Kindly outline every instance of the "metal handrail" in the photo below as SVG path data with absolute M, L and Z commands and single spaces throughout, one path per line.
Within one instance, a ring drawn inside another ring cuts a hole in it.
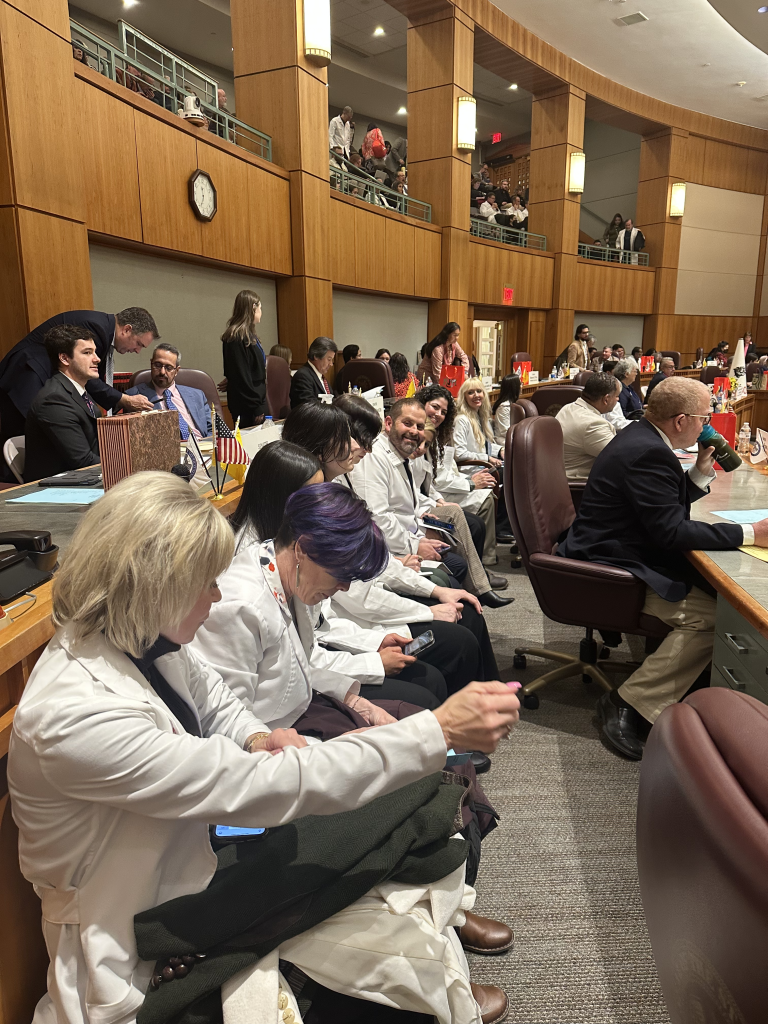
M 432 209 L 430 204 L 400 193 L 380 183 L 361 168 L 357 168 L 342 156 L 329 150 L 332 159 L 330 170 L 330 184 L 331 188 L 342 193 L 383 208 L 388 209 L 427 223 L 431 223 Z M 334 168 L 333 161 L 343 161 L 347 166 L 355 168 L 352 173 L 339 166 Z
M 175 114 L 184 106 L 184 98 L 189 95 L 197 96 L 212 133 L 270 162 L 272 158 L 272 142 L 269 136 L 246 124 L 218 106 L 218 86 L 216 82 L 122 21 L 119 25 L 121 43 L 129 50 L 118 49 L 74 20 L 70 20 L 71 40 L 86 54 L 88 66 L 106 77 L 157 103 L 164 109 Z
M 474 217 L 470 221 L 470 234 L 478 238 L 500 242 L 511 245 L 543 251 L 547 250 L 547 241 L 546 236 L 494 223 Z
M 600 260 L 605 262 L 645 266 L 649 266 L 649 254 L 644 252 L 635 252 L 603 246 L 589 245 L 579 242 L 578 247 L 578 256 L 590 259 Z

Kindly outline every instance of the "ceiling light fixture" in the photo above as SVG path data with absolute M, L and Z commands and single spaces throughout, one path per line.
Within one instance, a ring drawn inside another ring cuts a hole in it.
M 139 0 L 122 0 L 124 8 L 131 8 L 135 6 L 139 3 Z
M 331 33 L 330 0 L 304 0 L 303 6 L 304 16 L 304 47 L 305 55 L 313 64 L 324 67 L 331 63 Z
M 385 36 L 385 29 L 381 26 L 377 26 L 372 34 L 376 37 Z
M 509 89 L 512 90 L 517 90 L 518 88 L 517 82 L 509 85 Z
M 475 149 L 476 121 L 476 99 L 471 96 L 459 96 L 457 102 L 457 149 L 469 151 Z
M 745 81 L 740 81 L 735 84 L 740 88 L 746 85 L 748 83 Z
M 407 110 L 405 106 L 402 106 L 398 109 L 397 114 L 400 115 L 407 115 Z
M 762 6 L 758 8 L 758 13 L 759 13 L 763 14 L 768 12 L 768 6 Z

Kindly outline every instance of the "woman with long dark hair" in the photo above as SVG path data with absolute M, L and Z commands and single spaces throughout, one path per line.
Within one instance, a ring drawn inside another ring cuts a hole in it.
M 463 366 L 467 375 L 471 372 L 469 359 L 459 344 L 461 328 L 457 322 L 448 322 L 434 338 L 426 345 L 422 360 L 417 370 L 417 378 L 421 385 L 430 377 L 433 383 L 439 383 L 442 367 L 459 364 Z
M 395 397 L 400 398 L 405 397 L 409 388 L 413 385 L 414 390 L 418 386 L 417 378 L 410 369 L 409 363 L 407 357 L 402 353 L 396 352 L 391 355 L 390 364 L 394 383 Z
M 222 336 L 224 373 L 226 381 L 227 400 L 230 413 L 235 422 L 239 419 L 241 427 L 250 427 L 259 423 L 268 410 L 266 395 L 266 357 L 256 330 L 262 315 L 261 298 L 252 290 L 242 290 L 236 297 L 232 314 Z
M 609 251 L 616 249 L 616 241 L 618 234 L 624 227 L 624 220 L 622 214 L 616 213 L 611 221 L 606 227 L 601 239 L 596 240 L 596 244 L 601 244 L 608 247 Z
M 494 417 L 494 439 L 503 449 L 506 439 L 506 435 L 510 425 L 510 406 L 519 400 L 521 389 L 521 378 L 515 374 L 505 375 L 500 384 L 499 394 L 492 406 L 492 410 Z

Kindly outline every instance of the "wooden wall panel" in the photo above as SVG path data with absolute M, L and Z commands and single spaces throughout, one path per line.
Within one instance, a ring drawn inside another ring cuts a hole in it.
M 704 347 L 705 355 L 721 340 L 728 340 L 733 352 L 735 343 L 747 329 L 755 334 L 757 319 L 752 317 L 731 317 L 680 315 L 662 317 L 646 317 L 646 326 L 652 330 L 656 328 L 657 348 L 679 350 L 684 364 L 692 363 L 697 347 Z M 655 325 L 650 321 L 659 321 Z
M 55 37 L 39 24 L 5 4 L 0 4 L 0 54 L 4 82 L 8 137 L 13 154 L 15 203 L 76 220 L 84 217 L 83 180 L 88 171 L 75 157 L 77 132 L 61 132 L 61 126 L 73 122 L 74 104 L 71 45 Z M 53 47 L 58 59 L 46 61 L 45 66 L 34 71 L 30 67 L 31 55 L 51 53 Z M 41 144 L 41 140 L 60 139 L 59 146 Z
M 421 228 L 414 228 L 414 295 L 423 297 L 438 298 L 440 289 L 441 251 L 441 234 L 425 230 Z
M 16 210 L 8 206 L 0 208 L 0 356 L 4 355 L 19 340 L 28 332 L 20 244 L 18 234 Z
M 86 203 L 86 219 L 89 230 L 137 241 L 142 241 L 141 211 L 133 107 L 124 103 L 81 80 L 77 79 L 75 83 L 76 102 L 79 115 L 77 122 L 78 141 L 87 166 L 82 173 L 87 174 Z
M 503 285 L 510 284 L 515 288 L 514 303 L 516 307 L 550 308 L 552 300 L 554 258 L 471 238 L 469 244 L 469 301 L 476 305 L 497 305 L 501 303 Z
M 144 242 L 162 247 L 202 255 L 201 223 L 195 217 L 188 200 L 188 180 L 197 167 L 196 140 L 185 133 L 171 129 L 161 121 L 137 112 L 135 118 L 138 167 L 141 198 Z
M 287 275 L 292 272 L 292 254 L 289 203 L 289 181 L 251 164 L 247 165 L 248 205 L 247 211 L 241 210 L 241 215 L 248 220 L 250 236 L 250 267 Z
M 382 277 L 384 290 L 399 294 L 414 295 L 414 265 L 415 257 L 414 226 L 385 217 L 385 258 Z
M 380 290 L 382 282 L 382 268 L 386 242 L 386 227 L 385 218 L 361 208 L 355 208 L 355 230 L 354 234 L 355 244 L 356 287 L 369 290 Z
M 67 6 L 60 0 L 5 0 L 9 5 L 58 35 L 69 42 L 70 36 L 69 23 Z
M 356 207 L 332 196 L 329 223 L 330 277 L 333 283 L 354 287 L 356 283 L 355 236 L 355 219 Z
M 93 307 L 86 227 L 82 224 L 24 209 L 18 209 L 18 228 L 21 256 L 23 265 L 28 319 L 30 325 L 37 325 L 64 309 L 89 309 Z
M 574 297 L 577 308 L 586 312 L 607 312 L 627 314 L 650 314 L 653 310 L 655 275 L 652 269 L 644 270 L 627 267 L 602 265 L 594 261 L 577 260 L 574 287 Z
M 201 224 L 202 254 L 209 258 L 246 265 L 251 263 L 249 220 L 250 209 L 244 211 L 242 198 L 248 194 L 248 165 L 242 161 L 234 159 L 216 148 L 199 141 L 197 145 L 197 166 L 209 174 L 217 190 L 217 213 L 212 222 Z

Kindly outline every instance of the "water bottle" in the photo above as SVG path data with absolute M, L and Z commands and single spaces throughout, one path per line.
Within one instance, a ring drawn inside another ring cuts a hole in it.
M 553 380 L 557 378 L 557 368 L 554 364 L 550 375 L 550 379 L 554 379 Z
M 738 451 L 739 455 L 744 456 L 749 455 L 751 448 L 751 430 L 748 420 L 742 426 L 739 433 Z
M 714 447 L 716 460 L 724 471 L 731 472 L 737 469 L 742 463 L 740 456 L 736 453 L 723 436 L 716 431 L 711 425 L 707 424 L 703 428 L 698 438 L 698 442 L 705 447 Z
M 262 424 L 262 429 L 268 428 L 273 426 L 273 417 L 270 415 L 266 415 Z

